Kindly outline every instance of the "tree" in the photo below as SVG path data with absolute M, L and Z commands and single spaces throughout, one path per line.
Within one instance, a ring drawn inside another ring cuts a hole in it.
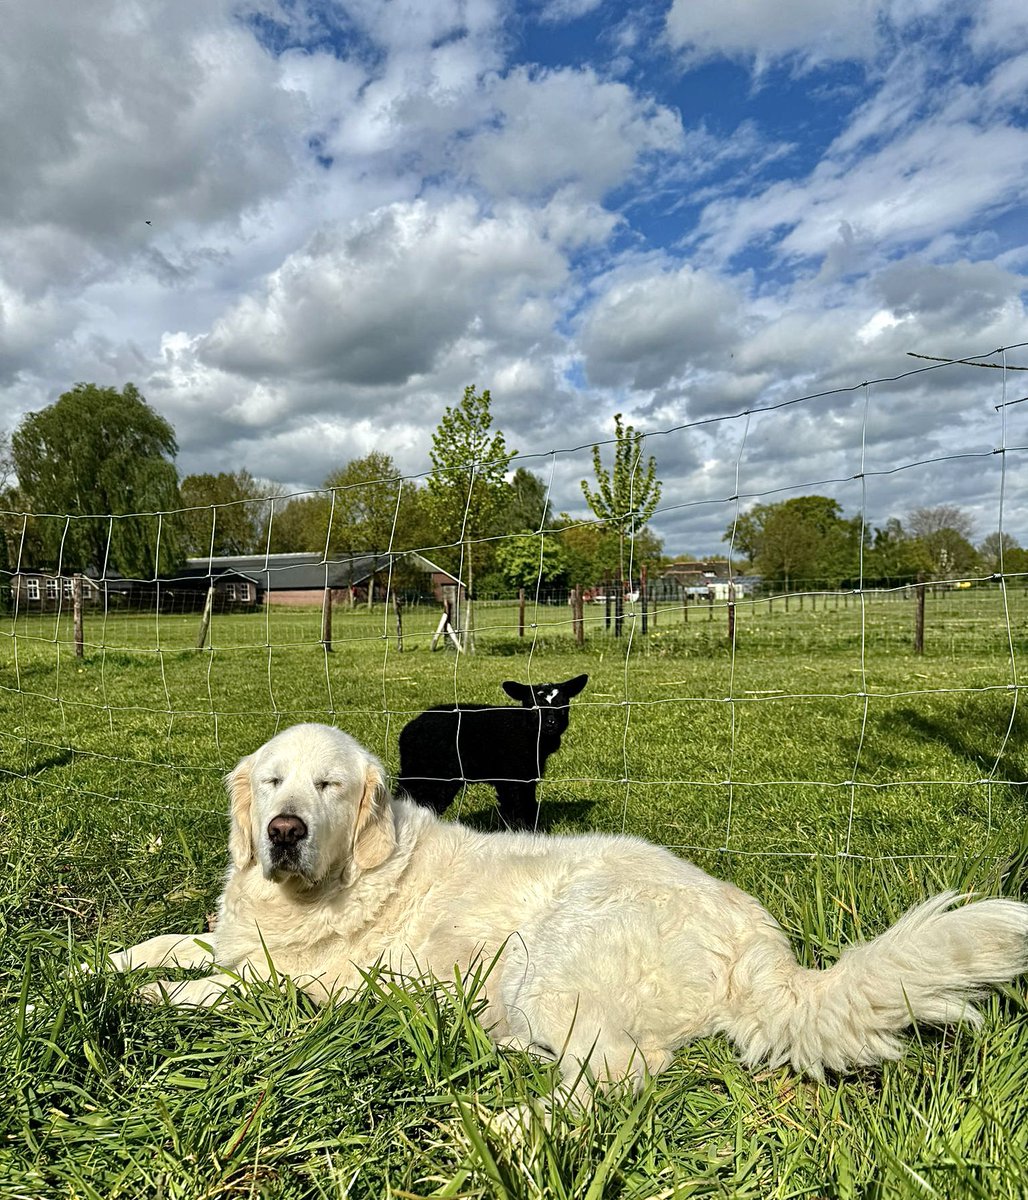
M 915 508 L 908 516 L 907 525 L 913 537 L 920 542 L 929 565 L 928 569 L 935 578 L 953 577 L 972 573 L 975 566 L 975 552 L 970 540 L 973 534 L 973 522 L 969 515 L 954 505 Z
M 266 546 L 269 553 L 325 552 L 330 506 L 325 495 L 307 495 L 276 501 L 268 515 L 268 523 L 262 533 L 262 549 Z
M 521 530 L 536 531 L 546 528 L 552 524 L 552 508 L 547 494 L 548 490 L 544 480 L 523 467 L 517 467 L 509 484 L 509 500 L 502 513 L 496 530 L 497 534 L 512 533 Z
M 914 581 L 920 573 L 930 571 L 930 562 L 924 548 L 919 540 L 908 535 L 898 518 L 890 517 L 884 527 L 874 528 L 871 544 L 864 556 L 864 582 L 885 586 Z
M 626 539 L 635 535 L 644 528 L 659 504 L 662 486 L 656 476 L 656 460 L 652 455 L 644 464 L 642 456 L 643 434 L 637 433 L 632 425 L 622 425 L 622 414 L 615 415 L 615 451 L 613 467 L 609 473 L 603 466 L 599 445 L 593 445 L 593 466 L 598 490 L 593 491 L 586 480 L 580 481 L 583 495 L 597 518 L 617 533 L 619 549 L 618 565 L 623 579 L 625 570 L 624 544 Z
M 332 553 L 342 552 L 347 555 L 370 552 L 380 552 L 395 548 L 402 480 L 391 456 L 381 451 L 373 451 L 364 457 L 351 460 L 343 469 L 333 473 L 325 480 L 324 487 L 333 493 L 332 524 L 329 542 Z
M 181 522 L 166 515 L 180 507 L 177 472 L 173 460 L 178 448 L 172 426 L 149 406 L 134 385 L 128 382 L 121 391 L 81 382 L 45 409 L 26 415 L 12 437 L 12 452 L 23 502 L 37 514 L 51 514 L 40 526 L 42 550 L 52 565 L 67 569 L 115 569 L 127 576 L 146 578 L 172 569 L 182 558 Z
M 1020 573 L 1028 570 L 1028 551 L 1024 550 L 1013 536 L 1007 533 L 993 532 L 986 536 L 978 548 L 983 568 L 995 574 L 1003 570 L 1009 572 Z
M 935 579 L 948 579 L 961 578 L 975 573 L 978 560 L 977 553 L 968 538 L 953 528 L 944 527 L 917 539 L 925 554 L 930 565 L 930 572 Z
M 11 439 L 8 431 L 0 431 L 0 495 L 6 495 L 15 475 L 15 469 L 11 445 Z
M 473 622 L 471 604 L 474 574 L 472 549 L 477 540 L 492 532 L 496 517 L 510 497 L 506 475 L 510 461 L 516 452 L 507 449 L 502 432 L 492 432 L 490 409 L 491 393 L 486 389 L 479 395 L 473 385 L 468 385 L 459 406 L 447 407 L 434 435 L 430 455 L 433 467 L 427 481 L 431 509 L 441 541 L 461 547 L 460 559 L 469 600 L 465 627 L 465 648 L 474 649 Z
M 560 543 L 554 536 L 528 532 L 503 539 L 498 546 L 496 552 L 497 564 L 507 583 L 513 588 L 524 588 L 529 591 L 542 586 L 558 586 L 565 581 L 567 574 L 566 556 Z
M 574 521 L 567 513 L 562 513 L 557 522 L 561 544 L 564 552 L 568 582 L 572 586 L 592 587 L 616 574 L 621 564 L 621 543 L 616 531 L 592 522 Z M 661 564 L 663 542 L 647 527 L 636 535 L 633 542 L 633 566 L 651 569 Z
M 924 539 L 943 530 L 952 530 L 968 541 L 973 536 L 973 522 L 970 516 L 954 505 L 940 505 L 932 507 L 919 507 L 909 513 L 907 519 L 907 527 L 912 536 Z
M 270 503 L 268 498 L 280 490 L 277 485 L 257 480 L 246 469 L 231 473 L 186 475 L 181 484 L 180 491 L 183 506 L 182 521 L 188 552 L 196 557 L 211 554 L 218 556 L 257 553 L 265 549 L 264 535 Z
M 844 580 L 858 574 L 861 524 L 859 518 L 845 519 L 837 500 L 812 494 L 769 505 L 756 505 L 725 531 L 722 539 L 734 543 L 734 548 L 742 550 L 768 582 L 783 586 L 787 590 L 798 583 L 808 586 L 837 586 Z

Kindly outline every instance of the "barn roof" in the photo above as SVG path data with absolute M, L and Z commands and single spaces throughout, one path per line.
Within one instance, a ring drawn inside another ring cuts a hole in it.
M 186 571 L 197 573 L 194 577 L 220 576 L 230 571 L 241 573 L 270 591 L 340 588 L 361 584 L 377 573 L 388 570 L 397 560 L 408 559 L 426 573 L 440 572 L 459 582 L 456 577 L 416 552 L 388 553 L 371 553 L 340 558 L 328 558 L 316 552 L 221 556 L 186 559 Z

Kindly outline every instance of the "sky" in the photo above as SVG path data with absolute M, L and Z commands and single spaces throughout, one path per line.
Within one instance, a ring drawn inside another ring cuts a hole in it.
M 1028 342 L 1028 7 L 1020 0 L 578 0 L 46 0 L 7 0 L 0 62 L 0 431 L 81 381 L 120 387 L 131 380 L 177 431 L 179 474 L 244 469 L 294 490 L 315 488 L 351 459 L 381 449 L 412 477 L 429 471 L 432 432 L 469 383 L 491 391 L 494 424 L 549 489 L 555 510 L 586 515 L 579 480 L 591 477 L 591 444 L 612 438 L 615 412 L 644 432 L 664 489 L 653 523 L 670 555 L 724 553 L 723 532 L 746 506 L 817 491 L 874 524 L 923 506 L 958 504 L 972 517 L 977 540 L 1000 527 L 1028 545 L 1027 372 L 934 364 L 911 353 L 961 359 Z M 1025 346 L 981 361 L 1028 367 Z

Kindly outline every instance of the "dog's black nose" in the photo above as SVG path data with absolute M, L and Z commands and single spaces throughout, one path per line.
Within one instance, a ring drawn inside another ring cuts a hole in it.
M 304 839 L 308 833 L 307 825 L 300 817 L 290 814 L 281 814 L 272 818 L 268 826 L 268 836 L 271 843 L 277 846 L 291 846 Z

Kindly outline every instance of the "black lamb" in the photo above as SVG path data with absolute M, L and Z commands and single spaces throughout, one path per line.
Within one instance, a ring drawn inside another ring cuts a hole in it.
M 399 736 L 400 770 L 397 787 L 418 803 L 443 813 L 465 783 L 483 782 L 495 787 L 501 818 L 510 829 L 534 829 L 538 820 L 537 783 L 543 775 L 548 758 L 559 748 L 561 737 L 568 727 L 570 700 L 582 691 L 589 678 L 584 674 L 564 682 L 531 686 L 511 681 L 502 683 L 503 690 L 524 707 L 459 704 L 441 705 L 426 710 L 405 725 Z

